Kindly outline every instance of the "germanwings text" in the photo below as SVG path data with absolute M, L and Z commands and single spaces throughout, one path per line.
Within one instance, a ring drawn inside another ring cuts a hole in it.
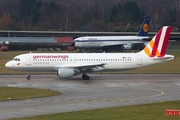
M 33 59 L 66 59 L 70 57 L 67 55 L 35 55 L 34 54 Z

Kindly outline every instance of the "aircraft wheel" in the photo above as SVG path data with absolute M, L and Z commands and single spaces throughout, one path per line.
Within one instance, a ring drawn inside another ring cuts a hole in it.
M 30 80 L 32 78 L 29 76 L 27 76 L 27 80 Z
M 91 78 L 87 75 L 83 74 L 82 77 L 84 80 L 89 80 Z
M 89 80 L 90 78 L 90 77 L 86 75 L 85 80 Z

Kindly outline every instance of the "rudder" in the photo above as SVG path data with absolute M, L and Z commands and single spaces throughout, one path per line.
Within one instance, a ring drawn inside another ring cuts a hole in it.
M 170 26 L 164 26 L 164 27 L 159 30 L 159 31 L 147 45 L 144 49 L 143 51 L 150 57 L 155 57 L 155 56 L 159 57 L 163 57 L 165 55 L 166 51 L 169 38 L 172 27 Z

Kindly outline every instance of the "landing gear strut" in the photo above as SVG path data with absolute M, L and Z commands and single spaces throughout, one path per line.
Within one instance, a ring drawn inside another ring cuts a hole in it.
M 28 72 L 27 80 L 30 80 L 31 78 L 31 74 L 29 73 Z
M 84 74 L 83 73 L 82 78 L 85 80 L 89 80 L 90 78 L 88 75 Z

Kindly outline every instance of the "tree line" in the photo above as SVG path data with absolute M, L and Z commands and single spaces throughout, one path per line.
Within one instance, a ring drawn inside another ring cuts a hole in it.
M 140 25 L 142 22 L 145 16 L 149 15 L 151 18 L 151 29 L 156 31 L 163 25 L 172 25 L 178 27 L 180 26 L 180 14 L 179 16 L 180 8 L 180 0 L 170 0 L 172 1 L 164 0 L 159 0 L 160 3 L 156 4 L 149 3 L 145 4 L 145 0 L 97 0 L 51 0 L 0 0 L 0 29 L 3 30 L 46 30 L 69 31 L 135 31 L 139 30 Z M 146 5 L 149 7 L 143 7 Z M 150 1 L 156 1 L 152 0 Z

